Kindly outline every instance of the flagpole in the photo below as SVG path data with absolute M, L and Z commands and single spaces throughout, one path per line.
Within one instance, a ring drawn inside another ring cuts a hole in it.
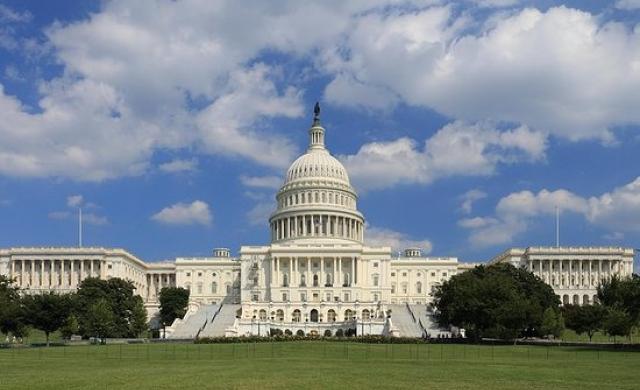
M 83 208 L 79 207 L 79 220 L 78 231 L 78 235 L 79 247 L 82 247 L 82 209 Z
M 560 241 L 559 234 L 560 236 L 559 227 L 559 208 L 557 205 L 556 207 L 556 247 L 559 247 L 560 245 Z

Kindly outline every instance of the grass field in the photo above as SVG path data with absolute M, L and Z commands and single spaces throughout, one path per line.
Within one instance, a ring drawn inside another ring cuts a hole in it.
M 563 347 L 481 346 L 427 344 L 415 345 L 388 345 L 322 342 L 302 342 L 241 344 L 156 344 L 54 347 L 48 348 L 13 348 L 0 350 L 0 389 L 138 389 L 283 388 L 361 388 L 386 389 L 400 388 L 499 389 L 637 389 L 640 383 L 640 353 Z

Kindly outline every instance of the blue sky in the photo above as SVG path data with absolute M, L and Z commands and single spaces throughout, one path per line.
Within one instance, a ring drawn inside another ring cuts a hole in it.
M 640 1 L 520 1 L 516 0 L 319 2 L 247 3 L 187 0 L 174 1 L 0 1 L 0 247 L 77 244 L 76 210 L 82 205 L 85 216 L 85 245 L 122 247 L 148 261 L 211 253 L 212 247 L 268 244 L 267 218 L 274 205 L 274 194 L 289 163 L 305 149 L 313 104 L 319 99 L 329 148 L 345 165 L 360 195 L 359 207 L 367 219 L 369 243 L 394 246 L 420 245 L 435 255 L 457 256 L 464 261 L 485 261 L 508 247 L 555 244 L 555 207 L 561 211 L 561 244 L 637 246 L 640 235 L 640 23 Z

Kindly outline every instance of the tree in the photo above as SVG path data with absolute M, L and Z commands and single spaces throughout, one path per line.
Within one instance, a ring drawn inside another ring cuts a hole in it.
M 68 297 L 51 292 L 50 293 L 39 295 L 28 295 L 23 298 L 27 322 L 35 328 L 44 331 L 46 338 L 46 345 L 50 346 L 50 334 L 61 328 L 65 323 L 70 313 L 71 308 Z
M 113 329 L 115 326 L 114 315 L 110 306 L 106 299 L 102 298 L 89 306 L 86 311 L 83 320 L 84 320 L 82 325 L 88 335 L 94 336 L 98 339 L 103 340 L 110 335 L 113 334 Z
M 163 336 L 164 334 L 164 328 L 171 325 L 176 318 L 183 318 L 186 313 L 189 299 L 189 290 L 177 287 L 166 287 L 161 289 L 159 296 L 160 306 L 160 321 L 163 328 Z
M 80 326 L 80 332 L 85 338 L 96 335 L 86 326 L 91 322 L 89 317 L 94 315 L 87 312 L 93 305 L 100 302 L 107 307 L 112 315 L 111 322 L 104 337 L 137 337 L 146 327 L 146 315 L 142 314 L 143 307 L 142 300 L 138 295 L 134 295 L 135 288 L 131 282 L 117 278 L 106 280 L 95 278 L 88 278 L 83 280 L 78 289 L 75 300 L 76 313 Z
M 541 326 L 541 335 L 546 336 L 552 335 L 555 339 L 561 336 L 565 326 L 564 320 L 561 312 L 550 307 L 545 310 L 543 314 L 543 318 Z
M 465 329 L 470 336 L 478 339 L 482 337 L 492 337 L 512 339 L 520 335 L 539 334 L 544 312 L 548 307 L 558 311 L 559 301 L 552 288 L 530 272 L 505 263 L 500 263 L 488 266 L 480 265 L 467 272 L 453 276 L 436 289 L 434 296 L 434 305 L 437 309 L 436 318 L 441 326 L 453 325 Z
M 76 315 L 72 313 L 66 319 L 64 325 L 60 329 L 63 338 L 70 339 L 72 335 L 78 334 L 79 330 L 79 323 Z
M 630 333 L 633 326 L 633 321 L 630 315 L 624 311 L 619 309 L 609 309 L 604 319 L 603 324 L 603 329 L 608 335 L 613 336 L 615 341 L 616 336 L 628 336 Z
M 597 289 L 598 300 L 604 306 L 611 309 L 623 310 L 630 318 L 634 325 L 640 325 L 640 276 L 634 275 L 630 278 L 626 278 L 622 279 L 616 276 L 607 281 L 602 282 Z
M 14 281 L 5 276 L 0 275 L 0 332 L 7 334 L 11 334 L 16 337 L 23 337 L 28 331 L 25 320 L 24 306 L 22 304 L 18 288 L 13 285 Z
M 591 343 L 592 337 L 598 330 L 602 329 L 604 318 L 607 310 L 599 304 L 594 304 L 592 305 L 566 305 L 562 308 L 565 316 L 567 328 L 574 330 L 578 335 L 587 334 Z

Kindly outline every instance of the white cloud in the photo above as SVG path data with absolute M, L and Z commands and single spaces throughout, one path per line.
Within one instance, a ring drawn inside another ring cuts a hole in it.
M 0 4 L 0 21 L 7 23 L 25 23 L 31 21 L 32 17 L 31 13 L 27 11 L 21 12 L 15 10 L 3 4 Z
M 458 121 L 446 125 L 426 141 L 421 149 L 413 139 L 401 138 L 388 142 L 374 142 L 363 145 L 356 154 L 340 157 L 349 171 L 350 176 L 359 190 L 387 188 L 397 184 L 429 183 L 439 178 L 456 175 L 465 176 L 490 175 L 494 173 L 498 164 L 502 163 L 506 164 L 523 161 L 537 161 L 543 159 L 546 146 L 546 139 L 543 133 L 532 131 L 525 127 L 501 131 L 486 123 L 468 124 Z
M 476 4 L 480 7 L 485 8 L 495 8 L 508 7 L 516 5 L 520 3 L 520 0 L 470 0 L 471 2 Z
M 90 212 L 88 213 L 83 213 L 82 218 L 83 224 L 88 224 L 97 226 L 101 226 L 109 224 L 108 218 L 104 216 L 100 216 Z M 49 219 L 60 220 L 66 220 L 74 218 L 78 218 L 78 216 L 68 211 L 53 211 L 48 214 Z
M 487 194 L 479 189 L 473 189 L 468 191 L 459 198 L 463 201 L 460 208 L 463 213 L 467 214 L 471 213 L 473 205 L 476 201 L 486 198 Z
M 190 159 L 176 159 L 159 165 L 159 170 L 166 173 L 178 173 L 193 172 L 197 170 L 198 164 L 198 160 L 194 158 Z
M 612 240 L 621 240 L 624 236 L 624 232 L 640 233 L 640 176 L 633 181 L 621 187 L 616 188 L 599 196 L 583 197 L 564 189 L 552 191 L 544 189 L 536 193 L 529 191 L 523 191 L 510 194 L 502 198 L 498 203 L 493 217 L 479 217 L 463 219 L 458 222 L 460 226 L 470 230 L 469 241 L 476 246 L 502 245 L 511 242 L 518 235 L 526 231 L 537 217 L 554 215 L 557 206 L 560 213 L 572 213 L 583 216 L 588 223 L 609 231 L 603 237 Z
M 633 10 L 640 9 L 640 0 L 619 0 L 615 2 L 615 7 L 619 9 L 628 10 Z
M 240 179 L 243 185 L 248 187 L 270 189 L 277 190 L 282 186 L 283 182 L 282 178 L 278 176 L 241 176 Z
M 599 138 L 609 143 L 612 139 L 611 128 L 621 124 L 640 123 L 640 113 L 635 104 L 640 98 L 640 28 L 629 29 L 620 23 L 602 22 L 599 16 L 566 7 L 551 8 L 544 12 L 529 8 L 513 13 L 494 13 L 486 20 L 470 20 L 466 13 L 459 16 L 448 7 L 434 7 L 411 12 L 379 14 L 371 13 L 355 19 L 341 46 L 335 49 L 327 49 L 326 68 L 336 74 L 336 80 L 356 78 L 360 84 L 382 89 L 412 105 L 429 107 L 449 116 L 469 121 L 492 120 L 519 123 L 572 140 Z M 349 90 L 341 96 L 330 95 L 333 101 L 341 103 L 351 98 Z
M 72 195 L 67 197 L 67 206 L 73 208 L 81 206 L 83 202 L 83 196 L 81 195 Z
M 200 200 L 196 200 L 191 203 L 177 203 L 162 209 L 162 210 L 152 216 L 151 219 L 157 222 L 170 225 L 200 225 L 209 226 L 212 222 L 212 216 L 208 204 Z
M 394 252 L 398 252 L 407 248 L 416 247 L 421 248 L 423 253 L 425 255 L 431 252 L 433 248 L 432 242 L 427 239 L 414 239 L 403 233 L 395 231 L 390 229 L 371 226 L 367 226 L 365 232 L 365 241 L 368 245 L 383 246 L 390 246 Z
M 247 212 L 247 218 L 250 224 L 254 226 L 267 226 L 270 215 L 275 211 L 274 207 L 274 201 L 258 201 L 254 207 Z

